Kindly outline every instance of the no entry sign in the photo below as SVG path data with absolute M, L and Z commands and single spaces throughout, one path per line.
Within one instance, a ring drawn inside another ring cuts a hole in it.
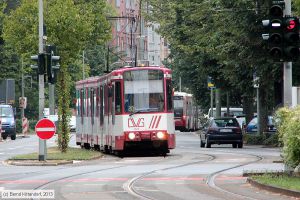
M 45 118 L 38 121 L 35 127 L 35 131 L 39 138 L 45 140 L 49 139 L 54 135 L 56 131 L 56 127 L 54 123 L 50 120 Z

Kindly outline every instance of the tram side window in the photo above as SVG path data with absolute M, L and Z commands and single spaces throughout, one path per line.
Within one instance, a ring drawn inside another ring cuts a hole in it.
M 172 91 L 172 84 L 171 80 L 167 80 L 166 83 L 167 99 L 167 109 L 168 111 L 172 111 L 173 110 L 173 106 Z
M 103 125 L 104 119 L 104 99 L 103 90 L 103 86 L 101 86 L 100 89 L 100 125 Z
M 78 116 L 82 115 L 80 113 L 80 94 L 79 90 L 76 90 L 76 106 L 77 116 Z
M 84 90 L 82 90 L 84 89 L 80 90 L 80 112 L 82 118 L 84 115 Z
M 110 106 L 112 106 L 111 110 L 112 118 L 112 124 L 115 124 L 115 85 L 112 85 L 111 91 L 112 95 L 111 93 L 112 99 L 112 105 Z
M 94 122 L 94 90 L 93 87 L 90 91 L 90 113 L 92 121 L 92 125 Z
M 96 92 L 96 105 L 95 103 L 96 109 L 96 117 L 99 117 L 99 110 L 100 112 L 99 107 L 100 102 L 99 95 L 99 91 L 100 93 L 99 87 L 97 87 Z
M 116 82 L 115 85 L 115 112 L 116 114 L 120 114 L 122 109 L 121 104 L 122 106 L 121 101 L 121 84 L 120 82 Z
M 90 108 L 89 109 L 90 103 L 90 92 L 89 94 L 90 88 L 86 88 L 86 107 L 85 111 L 87 111 L 85 113 L 88 118 L 89 114 Z
M 104 114 L 107 115 L 108 115 L 108 111 L 109 113 L 108 108 L 108 100 L 109 102 L 108 97 L 108 87 L 106 84 L 104 87 Z

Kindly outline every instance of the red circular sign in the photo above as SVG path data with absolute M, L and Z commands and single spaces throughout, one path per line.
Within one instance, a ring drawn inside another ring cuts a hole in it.
M 46 118 L 45 118 L 38 121 L 35 127 L 35 131 L 39 138 L 45 140 L 49 139 L 54 135 L 56 131 L 56 127 L 53 121 L 50 120 Z

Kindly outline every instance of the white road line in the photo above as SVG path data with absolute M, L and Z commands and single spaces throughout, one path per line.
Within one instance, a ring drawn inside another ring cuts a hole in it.
M 83 184 L 86 186 L 103 186 L 105 184 Z

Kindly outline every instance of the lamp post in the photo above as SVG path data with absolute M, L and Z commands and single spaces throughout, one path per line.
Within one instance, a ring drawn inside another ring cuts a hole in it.
M 260 99 L 259 94 L 259 79 L 261 79 L 254 74 L 253 77 L 253 81 L 254 85 L 253 83 L 254 88 L 256 88 L 257 92 L 257 134 L 260 134 L 261 133 L 261 129 L 260 122 L 261 121 L 260 116 L 260 102 L 259 97 Z

